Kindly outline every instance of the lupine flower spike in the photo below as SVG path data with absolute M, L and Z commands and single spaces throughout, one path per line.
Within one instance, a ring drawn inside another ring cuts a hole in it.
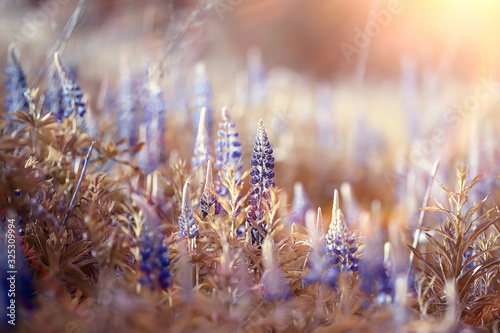
M 214 188 L 214 184 L 213 179 L 211 162 L 210 159 L 207 163 L 207 167 L 206 180 L 204 190 L 200 199 L 199 209 L 200 209 L 203 218 L 205 218 L 209 213 L 213 204 L 215 207 L 215 212 L 216 216 L 219 212 L 218 211 L 219 204 L 218 206 L 214 193 L 213 195 Z
M 329 255 L 333 257 L 334 269 L 340 272 L 354 272 L 358 270 L 358 266 L 359 258 L 355 255 L 358 249 L 356 245 L 356 240 L 348 230 L 345 224 L 343 214 L 339 207 L 338 191 L 335 189 L 332 213 L 332 218 L 328 232 L 325 238 L 327 246 L 327 251 Z
M 192 208 L 190 196 L 190 181 L 187 181 L 184 186 L 183 190 L 182 199 L 181 213 L 178 220 L 179 228 L 178 235 L 182 237 L 194 238 L 199 234 L 199 230 L 197 226 L 196 221 L 194 218 Z
M 61 102 L 62 88 L 60 84 L 60 80 L 56 71 L 53 67 L 49 73 L 47 87 L 44 93 L 45 97 L 44 104 L 44 109 L 47 112 L 51 112 L 55 117 L 62 118 L 61 106 Z
M 251 239 L 253 244 L 261 244 L 266 231 L 266 225 L 263 221 L 266 211 L 266 203 L 269 199 L 269 188 L 275 186 L 273 179 L 275 175 L 273 171 L 274 165 L 273 151 L 265 130 L 263 119 L 260 119 L 251 161 L 253 168 L 250 174 L 253 178 L 249 181 L 252 186 L 250 194 L 250 199 L 248 203 L 250 207 L 247 217 L 247 222 L 251 225 L 257 223 L 259 228 L 253 226 L 251 230 Z
M 73 113 L 76 112 L 78 116 L 83 117 L 86 111 L 85 103 L 83 101 L 83 95 L 81 91 L 80 87 L 71 77 L 68 72 L 64 67 L 61 62 L 58 52 L 54 53 L 54 63 L 61 82 L 62 88 L 62 100 L 61 98 L 62 115 L 58 118 L 62 119 L 62 117 L 67 118 Z
M 26 90 L 26 79 L 21 65 L 14 51 L 13 45 L 10 45 L 8 51 L 6 66 L 5 71 L 7 77 L 5 81 L 7 94 L 5 101 L 5 111 L 10 112 L 17 111 L 27 107 L 28 103 L 24 94 Z M 9 129 L 13 129 L 16 127 L 14 122 L 9 122 L 8 127 Z M 8 114 L 7 119 L 12 119 L 12 114 Z
M 195 168 L 202 164 L 211 159 L 209 136 L 207 131 L 206 118 L 206 108 L 202 108 L 200 114 L 198 129 L 195 141 L 194 152 L 194 156 L 192 159 L 192 164 L 193 168 Z
M 224 164 L 235 168 L 241 160 L 241 143 L 239 139 L 239 133 L 233 129 L 235 128 L 235 122 L 232 122 L 228 111 L 226 107 L 222 107 L 222 120 L 219 124 L 218 139 L 215 143 L 216 147 L 215 151 L 216 155 L 215 167 L 222 171 Z M 216 190 L 219 195 L 223 196 L 227 194 L 227 189 L 220 184 L 219 175 L 216 184 Z M 236 181 L 238 181 L 241 176 L 241 164 L 238 168 L 236 175 Z
M 168 248 L 163 241 L 165 237 L 161 234 L 153 234 L 145 233 L 143 237 L 142 246 L 140 252 L 140 270 L 143 275 L 139 281 L 141 285 L 149 286 L 152 290 L 159 288 L 164 289 L 170 287 L 171 281 L 170 262 Z

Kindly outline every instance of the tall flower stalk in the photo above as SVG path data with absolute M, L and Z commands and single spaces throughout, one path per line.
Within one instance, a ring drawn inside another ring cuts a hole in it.
M 202 215 L 202 218 L 206 218 L 209 213 L 212 206 L 215 206 L 214 214 L 218 214 L 219 206 L 213 193 L 214 191 L 214 185 L 212 173 L 212 166 L 210 161 L 208 161 L 207 164 L 206 180 L 204 190 L 200 199 L 199 209 Z
M 8 50 L 5 72 L 7 77 L 5 81 L 7 94 L 5 100 L 5 112 L 12 112 L 27 108 L 28 104 L 25 94 L 27 88 L 25 75 L 21 65 L 14 51 L 14 47 L 11 45 Z M 7 118 L 9 121 L 8 128 L 13 130 L 16 126 L 11 120 L 13 115 L 8 113 Z
M 358 248 L 356 245 L 356 240 L 348 229 L 345 223 L 343 214 L 339 207 L 338 191 L 335 189 L 332 212 L 332 218 L 327 235 L 325 237 L 328 253 L 333 259 L 334 265 L 335 263 L 334 270 L 341 272 L 354 272 L 358 271 L 358 265 L 359 259 L 356 255 Z
M 191 201 L 190 196 L 190 181 L 187 181 L 184 186 L 182 196 L 181 213 L 178 219 L 179 228 L 178 235 L 181 237 L 187 237 L 190 242 L 190 249 L 194 247 L 194 241 L 195 237 L 199 234 L 199 230 L 195 219 L 193 213 Z
M 83 101 L 83 94 L 80 87 L 73 78 L 72 79 L 68 71 L 64 67 L 61 62 L 58 52 L 54 53 L 54 60 L 55 66 L 61 82 L 62 88 L 61 103 L 62 113 L 59 118 L 62 119 L 62 117 L 67 118 L 73 113 L 75 113 L 82 118 L 86 111 L 86 107 Z
M 239 165 L 242 156 L 241 149 L 241 143 L 239 139 L 239 134 L 235 129 L 235 123 L 231 122 L 231 118 L 226 107 L 223 107 L 221 112 L 222 120 L 219 124 L 218 139 L 215 143 L 216 148 L 215 151 L 216 156 L 215 167 L 219 169 L 218 177 L 215 183 L 217 193 L 222 196 L 227 195 L 227 188 L 221 185 L 220 177 L 220 173 L 224 166 L 230 166 L 237 169 L 236 172 L 236 181 L 238 181 L 241 176 L 241 171 L 242 165 Z
M 252 244 L 261 244 L 266 233 L 266 224 L 264 220 L 267 208 L 267 204 L 270 198 L 269 188 L 275 186 L 273 179 L 275 175 L 273 171 L 274 165 L 273 151 L 265 130 L 263 119 L 261 118 L 259 122 L 255 144 L 251 158 L 251 164 L 253 168 L 250 174 L 251 178 L 250 183 L 252 187 L 250 190 L 250 199 L 248 202 L 250 208 L 247 214 L 247 222 L 251 227 L 251 238 Z

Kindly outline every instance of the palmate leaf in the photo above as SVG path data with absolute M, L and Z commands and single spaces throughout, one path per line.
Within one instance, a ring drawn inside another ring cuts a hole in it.
M 27 231 L 27 235 L 26 239 L 29 248 L 33 250 L 38 266 L 43 274 L 47 273 L 55 283 L 60 284 L 61 288 L 78 289 L 84 290 L 88 288 L 89 284 L 93 283 L 97 274 L 94 266 L 95 262 L 91 256 L 91 242 L 82 240 L 75 241 L 72 230 L 69 231 L 64 228 L 58 230 L 53 227 L 44 228 L 35 223 L 31 223 Z
M 41 114 L 38 113 L 34 115 L 30 113 L 30 114 L 23 111 L 15 111 L 11 113 L 18 118 L 11 119 L 12 121 L 20 123 L 29 125 L 33 128 L 38 130 L 44 128 L 48 128 L 55 129 L 57 126 L 49 126 L 58 122 L 57 118 L 53 117 L 51 113 Z

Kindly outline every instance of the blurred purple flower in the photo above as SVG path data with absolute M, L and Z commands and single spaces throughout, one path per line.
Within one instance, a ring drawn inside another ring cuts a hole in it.
M 140 256 L 140 266 L 139 268 L 143 275 L 143 277 L 138 281 L 143 285 L 149 286 L 153 290 L 159 287 L 162 289 L 168 288 L 171 284 L 170 262 L 168 248 L 164 243 L 165 236 L 160 233 L 151 233 L 145 232 L 142 241 L 142 247 L 139 252 Z
M 6 112 L 11 112 L 21 110 L 27 108 L 28 104 L 27 100 L 24 94 L 27 88 L 26 79 L 23 69 L 14 51 L 13 45 L 10 45 L 8 51 L 6 66 L 5 71 L 7 77 L 5 81 L 6 88 L 5 109 Z M 13 115 L 9 113 L 7 115 L 9 129 L 16 129 L 16 123 L 12 122 Z

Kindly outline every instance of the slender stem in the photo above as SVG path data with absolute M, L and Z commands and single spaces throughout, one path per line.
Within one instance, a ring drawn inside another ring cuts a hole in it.
M 196 19 L 202 14 L 211 8 L 216 1 L 217 0 L 211 0 L 204 6 L 202 6 L 193 11 L 181 28 L 176 34 L 168 45 L 165 50 L 160 50 L 159 55 L 160 53 L 159 60 L 161 61 L 165 60 L 169 55 L 175 48 L 182 38 L 187 32 L 192 25 L 194 24 Z M 163 54 L 160 52 L 163 51 Z
M 84 163 L 82 171 L 78 182 L 67 212 L 63 221 L 63 226 L 66 226 L 71 210 L 73 207 L 75 203 L 77 195 L 84 177 L 91 154 L 95 145 L 96 141 L 93 141 L 90 147 Z
M 80 0 L 76 8 L 68 22 L 64 28 L 62 34 L 58 39 L 53 46 L 40 70 L 34 80 L 31 86 L 33 87 L 37 86 L 38 83 L 42 77 L 47 68 L 53 60 L 54 54 L 58 49 L 61 54 L 65 47 L 67 41 L 70 37 L 73 32 L 75 27 L 77 23 L 86 0 Z

